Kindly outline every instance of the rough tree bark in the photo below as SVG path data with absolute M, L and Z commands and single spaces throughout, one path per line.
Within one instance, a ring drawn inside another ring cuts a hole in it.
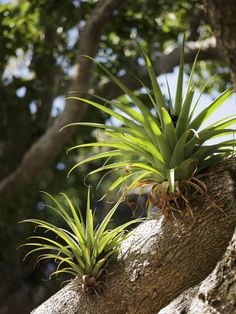
M 217 313 L 228 314 L 235 313 L 236 300 L 235 291 L 235 233 L 225 255 L 221 258 L 233 234 L 236 222 L 234 191 L 235 179 L 235 160 L 230 165 L 225 162 L 223 168 L 219 169 L 208 178 L 208 191 L 218 205 L 223 207 L 224 213 L 216 208 L 207 208 L 201 203 L 195 203 L 194 214 L 195 219 L 193 223 L 185 216 L 179 216 L 177 220 L 170 220 L 149 221 L 138 227 L 121 253 L 118 265 L 113 266 L 116 272 L 111 276 L 107 278 L 106 287 L 102 295 L 93 298 L 81 293 L 78 289 L 78 284 L 75 279 L 68 285 L 34 311 L 33 314 L 50 313 L 113 313 L 158 313 L 162 314 L 199 313 Z M 212 23 L 212 27 L 223 56 L 231 67 L 234 86 L 236 89 L 235 26 L 236 5 L 234 1 L 212 0 L 206 0 L 208 14 Z M 231 182 L 229 172 L 233 174 Z M 214 267 L 214 271 L 210 274 Z
M 110 266 L 116 272 L 108 277 L 102 295 L 90 297 L 80 292 L 77 280 L 73 281 L 33 312 L 35 314 L 46 313 L 113 313 L 157 313 L 183 291 L 200 282 L 211 272 L 223 254 L 232 235 L 236 222 L 232 182 L 228 170 L 230 166 L 225 164 L 208 178 L 209 193 L 224 210 L 224 213 L 218 208 L 207 208 L 204 203 L 193 201 L 194 213 L 195 220 L 193 221 L 185 215 L 180 215 L 174 219 L 162 219 L 158 221 L 148 221 L 136 229 L 133 235 L 124 245 L 118 264 Z M 0 184 L 0 193 L 4 193 L 13 188 L 17 190 L 20 185 L 24 187 L 54 160 L 66 141 L 71 137 L 73 130 L 69 130 L 63 135 L 57 136 L 58 129 L 65 124 L 80 119 L 86 107 L 82 104 L 79 108 L 73 105 L 66 107 L 64 112 L 47 132 L 31 149 L 26 155 L 18 169 Z M 209 15 L 217 25 L 213 26 L 218 43 L 222 49 L 223 55 L 231 66 L 234 85 L 236 87 L 236 73 L 234 53 L 235 49 L 235 38 L 231 40 L 230 35 L 236 34 L 233 21 L 235 14 L 232 7 L 236 7 L 232 0 L 227 2 L 207 0 Z M 87 34 L 85 29 L 83 33 L 86 42 L 93 31 L 104 27 L 112 11 L 121 1 L 106 0 L 98 2 L 96 16 L 87 23 Z M 80 64 L 75 80 L 76 86 L 80 86 L 80 90 L 86 90 L 89 86 L 89 81 L 84 82 L 83 72 L 88 78 L 92 65 L 83 60 Z M 96 52 L 100 33 L 95 32 L 95 39 L 93 36 L 90 45 L 80 42 L 81 52 L 93 56 Z M 202 286 L 189 290 L 185 296 L 201 296 L 202 301 L 207 300 L 208 294 L 201 292 Z M 227 20 L 231 17 L 231 31 L 224 29 L 224 24 Z M 234 241 L 227 252 L 235 252 Z M 226 253 L 226 257 L 222 261 L 231 259 L 231 253 Z M 231 12 L 222 19 L 219 13 Z M 225 34 L 228 39 L 222 39 L 222 28 Z M 106 84 L 101 89 L 109 88 L 109 84 Z M 235 166 L 235 161 L 231 162 L 230 167 Z M 83 47 L 88 47 L 88 51 L 84 51 Z M 209 310 L 201 313 L 213 313 Z M 34 160 L 41 160 L 37 165 Z M 224 264 L 219 264 L 217 270 Z M 219 21 L 215 22 L 216 15 Z M 100 17 L 99 22 L 95 17 Z M 230 7 L 226 9 L 228 3 Z M 176 64 L 173 62 L 172 67 Z
M 236 90 L 236 59 L 235 55 L 236 47 L 236 35 L 235 37 L 236 29 L 236 18 L 235 20 L 236 12 L 236 4 L 234 0 L 226 0 L 228 1 L 220 0 L 206 0 L 204 1 L 207 14 L 209 18 L 211 26 L 217 41 L 217 46 L 219 47 L 219 51 L 222 55 L 224 59 L 228 64 L 231 69 L 232 79 Z
M 184 292 L 177 298 L 173 301 L 165 308 L 160 311 L 159 314 L 180 314 L 184 312 L 186 314 L 206 314 L 211 313 L 232 314 L 236 313 L 236 229 L 225 254 L 219 262 L 213 272 L 200 284 Z M 235 91 L 236 89 L 236 39 L 235 35 L 236 29 L 236 22 L 235 18 L 236 12 L 236 3 L 232 0 L 228 1 L 218 0 L 205 0 L 205 6 L 220 52 L 231 68 L 231 75 Z
M 188 290 L 183 293 L 164 309 L 159 312 L 159 314 L 178 314 L 183 313 L 190 314 L 215 313 L 230 314 L 236 313 L 236 230 L 223 258 L 219 262 L 213 272 L 199 285 Z M 235 35 L 236 31 L 236 3 L 232 0 L 227 1 L 219 0 L 205 0 L 204 2 L 211 26 L 217 41 L 217 45 L 222 56 L 229 65 L 231 69 L 231 74 L 235 91 L 236 89 L 236 39 Z
M 159 313 L 162 314 L 170 314 L 168 313 L 180 314 L 184 309 L 184 313 L 188 314 L 197 313 L 220 313 L 225 314 L 236 313 L 236 244 L 236 229 L 234 235 L 228 247 L 227 251 L 222 259 L 214 270 L 200 285 L 190 289 L 182 294 L 168 306 Z M 211 0 L 205 0 L 205 6 L 220 52 L 231 68 L 231 74 L 235 91 L 236 89 L 236 39 L 235 35 L 236 29 L 236 22 L 235 18 L 236 12 L 236 5 L 235 1 Z
M 68 123 L 82 119 L 83 115 L 85 114 L 86 108 L 85 104 L 75 104 L 71 103 L 65 108 L 64 112 L 38 141 L 34 144 L 24 156 L 20 165 L 14 172 L 2 180 L 0 184 L 0 199 L 1 207 L 9 210 L 12 200 L 16 198 L 24 192 L 27 196 L 27 190 L 30 190 L 29 186 L 35 184 L 43 170 L 58 156 L 65 144 L 76 130 L 68 130 L 59 134 L 57 133 L 61 127 Z M 87 91 L 90 85 L 90 79 L 92 75 L 93 64 L 85 58 L 78 57 L 84 54 L 94 57 L 98 50 L 100 39 L 106 25 L 109 21 L 113 10 L 118 8 L 119 5 L 122 4 L 123 0 L 104 0 L 97 3 L 90 16 L 80 35 L 79 47 L 74 76 L 71 83 L 71 90 Z M 22 314 L 29 312 L 33 305 L 41 301 L 45 298 L 45 291 L 40 287 L 35 288 L 31 282 L 21 279 L 26 278 L 28 273 L 26 267 L 24 272 L 20 273 L 20 284 L 17 280 L 17 277 L 14 272 L 9 274 L 7 267 L 8 263 L 3 266 L 2 261 L 6 256 L 4 248 L 0 254 L 1 255 L 5 254 L 4 258 L 0 257 L 1 270 L 5 271 L 4 275 L 0 277 L 1 284 L 0 287 L 0 314 L 13 313 L 20 310 Z M 7 248 L 5 235 L 5 231 L 0 222 L 0 242 L 5 244 Z M 46 96 L 43 101 L 50 100 Z M 16 310 L 16 304 L 21 308 Z M 44 103 L 45 107 L 48 104 Z
M 73 281 L 35 310 L 33 314 L 74 313 L 114 313 L 120 314 L 125 313 L 130 314 L 136 313 L 145 314 L 156 313 L 186 289 L 202 281 L 213 269 L 218 261 L 222 256 L 232 236 L 236 223 L 236 211 L 234 195 L 235 182 L 232 181 L 229 173 L 236 167 L 236 159 L 231 159 L 220 166 L 205 179 L 211 199 L 217 206 L 210 206 L 206 200 L 192 197 L 192 205 L 194 216 L 194 220 L 184 212 L 171 218 L 147 221 L 136 228 L 133 235 L 123 244 L 118 263 L 110 266 L 111 276 L 108 276 L 103 292 L 99 295 L 90 296 L 80 291 L 77 279 Z
M 56 158 L 76 130 L 72 128 L 58 134 L 58 130 L 63 126 L 68 123 L 80 121 L 83 117 L 87 108 L 85 104 L 77 104 L 70 103 L 65 109 L 63 113 L 56 119 L 54 123 L 46 132 L 29 150 L 25 155 L 16 170 L 0 182 L 0 198 L 2 205 L 4 200 L 20 193 L 27 191 L 28 187 L 37 181 L 43 172 Z M 106 25 L 109 22 L 112 12 L 124 1 L 120 0 L 103 0 L 98 2 L 95 8 L 92 12 L 80 36 L 78 54 L 74 77 L 72 80 L 70 89 L 73 90 L 87 91 L 90 87 L 90 80 L 93 64 L 84 58 L 79 58 L 79 55 L 86 54 L 94 57 L 97 53 L 100 37 L 103 32 Z M 5 301 L 0 307 L 0 313 L 8 313 L 8 309 L 12 308 L 14 311 L 14 304 L 22 304 L 21 308 L 22 312 L 28 312 L 29 308 L 32 308 L 31 304 L 34 304 L 34 299 L 43 299 L 44 293 L 40 287 L 36 292 L 32 286 L 25 285 L 18 290 L 16 284 L 12 281 L 7 290 L 4 284 L 4 289 L 0 290 L 0 298 Z M 187 43 L 185 52 L 186 62 L 192 62 L 199 48 L 201 49 L 200 59 L 204 60 L 209 59 L 220 59 L 214 38 L 211 38 L 203 41 Z M 163 54 L 155 63 L 158 74 L 172 71 L 174 66 L 179 64 L 180 47 L 176 47 L 174 50 L 167 54 Z M 116 97 L 122 93 L 113 83 L 110 82 L 102 86 L 95 87 L 96 93 L 102 96 L 109 98 Z M 121 78 L 131 90 L 139 87 L 136 81 L 125 75 Z M 146 74 L 144 68 L 140 66 L 139 71 L 141 77 L 145 77 Z M 24 308 L 27 303 L 28 308 Z M 34 298 L 30 297 L 33 293 Z
M 232 314 L 236 314 L 236 228 L 233 237 L 221 261 L 217 263 L 217 265 L 213 272 L 200 284 L 194 287 L 189 289 L 183 293 L 166 307 L 157 314 L 198 314 L 211 313 Z

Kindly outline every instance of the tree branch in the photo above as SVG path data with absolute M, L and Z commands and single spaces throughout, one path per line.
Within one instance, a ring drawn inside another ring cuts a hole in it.
M 198 51 L 200 50 L 198 60 L 219 60 L 220 56 L 217 48 L 215 39 L 216 38 L 212 37 L 201 41 L 193 42 L 187 42 L 185 46 L 185 63 L 192 63 Z M 179 65 L 180 56 L 181 52 L 181 46 L 178 46 L 168 53 L 162 55 L 155 60 L 153 60 L 153 65 L 158 76 L 164 73 L 168 73 L 173 71 L 174 67 Z M 110 81 L 96 88 L 95 94 L 100 95 L 109 99 L 115 98 L 121 95 L 121 91 L 117 85 Z M 132 90 L 140 89 L 140 83 L 131 76 L 126 74 L 120 78 L 126 86 Z M 147 72 L 145 66 L 137 66 L 137 76 L 141 78 L 144 83 L 147 78 Z
M 225 0 L 204 0 L 206 11 L 211 24 L 212 29 L 216 38 L 217 42 L 220 52 L 231 69 L 232 81 L 233 81 L 235 90 L 236 90 L 236 60 L 235 56 L 236 46 L 236 39 L 235 35 L 236 29 L 236 21 L 235 17 L 236 13 L 236 2 L 233 0 L 223 1 Z
M 86 104 L 81 104 L 71 102 L 65 108 L 63 113 L 56 119 L 54 123 L 46 132 L 31 148 L 24 157 L 20 166 L 0 183 L 0 194 L 4 195 L 8 191 L 14 189 L 20 190 L 36 180 L 45 168 L 56 158 L 63 148 L 65 144 L 72 136 L 77 131 L 73 128 L 69 128 L 58 134 L 58 131 L 65 125 L 82 119 L 87 108 Z M 91 61 L 86 58 L 79 58 L 79 55 L 88 55 L 93 57 L 97 52 L 101 33 L 107 22 L 111 13 L 122 1 L 120 0 L 106 0 L 98 3 L 87 23 L 80 37 L 79 54 L 77 58 L 77 65 L 75 71 L 75 75 L 71 85 L 71 90 L 87 91 L 89 88 L 92 69 L 93 65 Z M 185 58 L 186 62 L 193 62 L 197 51 L 201 49 L 199 60 L 216 59 L 219 57 L 214 38 L 210 38 L 200 42 L 190 42 L 186 44 L 185 53 Z M 177 47 L 167 54 L 163 54 L 155 63 L 155 67 L 158 75 L 164 72 L 170 72 L 179 63 L 181 47 Z M 112 81 L 98 87 L 96 93 L 110 99 L 121 95 L 121 91 Z M 121 79 L 129 88 L 134 90 L 140 88 L 140 84 L 133 78 L 126 75 Z M 138 75 L 143 78 L 147 75 L 145 67 L 140 66 L 138 70 Z M 80 97 L 79 91 L 75 94 Z
M 235 269 L 236 261 L 236 229 L 233 236 L 233 237 L 222 259 L 217 264 L 214 270 L 201 284 L 189 289 L 185 291 L 167 306 L 161 310 L 158 314 L 179 314 L 183 313 L 188 314 L 207 314 L 212 313 L 231 314 L 235 314 L 236 294 L 235 295 L 236 287 L 236 267 Z
M 104 291 L 99 296 L 82 293 L 76 279 L 36 309 L 33 314 L 48 314 L 59 313 L 63 314 L 82 313 L 91 313 L 95 314 L 106 313 L 111 313 L 115 310 L 116 314 L 126 314 L 140 313 L 144 314 L 157 313 L 183 291 L 203 280 L 214 268 L 216 264 L 223 254 L 234 231 L 236 222 L 235 207 L 235 200 L 233 196 L 234 188 L 227 168 L 235 167 L 235 159 L 232 158 L 228 165 L 225 161 L 221 168 L 220 165 L 209 174 L 205 181 L 208 188 L 208 194 L 212 202 L 218 206 L 212 206 L 201 196 L 191 200 L 192 193 L 189 197 L 193 211 L 194 219 L 190 218 L 185 212 L 175 214 L 175 217 L 163 218 L 159 220 L 150 220 L 139 225 L 128 239 L 122 245 L 122 249 L 118 263 L 110 264 L 110 272 L 104 285 Z
M 41 82 L 41 89 L 40 98 L 38 99 L 36 117 L 37 115 L 36 121 L 39 134 L 42 135 L 47 126 L 50 119 L 50 114 L 52 106 L 53 101 L 55 97 L 55 92 L 54 88 L 56 74 L 54 61 L 53 52 L 51 48 L 56 39 L 56 26 L 51 23 L 47 24 L 44 30 L 44 34 L 43 43 L 46 50 L 46 58 L 41 66 L 41 73 L 39 73 L 40 77 L 39 78 Z M 42 59 L 37 62 L 42 62 L 43 58 L 41 54 Z
M 85 104 L 81 105 L 75 104 L 72 101 L 65 109 L 62 115 L 57 118 L 53 124 L 45 133 L 29 150 L 25 155 L 22 162 L 16 170 L 2 181 L 0 185 L 0 194 L 4 195 L 7 191 L 20 190 L 36 180 L 44 169 L 55 159 L 74 132 L 73 128 L 67 130 L 59 134 L 58 131 L 65 125 L 74 121 L 81 120 L 87 108 Z M 88 90 L 90 83 L 90 78 L 92 75 L 92 63 L 85 58 L 79 58 L 79 56 L 84 54 L 94 57 L 97 52 L 101 35 L 114 9 L 116 9 L 124 0 L 102 0 L 99 1 L 89 18 L 80 36 L 79 51 L 77 58 L 77 63 L 75 75 L 72 81 L 71 88 L 73 90 Z

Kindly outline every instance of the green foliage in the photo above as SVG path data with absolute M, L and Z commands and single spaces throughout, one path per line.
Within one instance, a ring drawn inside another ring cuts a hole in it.
M 1 181 L 18 168 L 28 150 L 44 133 L 53 122 L 56 113 L 53 105 L 56 97 L 60 96 L 64 98 L 68 91 L 73 67 L 80 42 L 77 30 L 81 31 L 98 1 L 87 0 L 55 1 L 42 0 L 20 0 L 16 1 L 2 1 L 0 8 L 0 23 L 1 27 L 0 38 L 1 45 L 0 54 L 1 61 L 0 104 L 1 119 L 0 130 L 0 145 Z M 179 34 L 186 30 L 190 40 L 209 38 L 212 34 L 203 13 L 203 4 L 196 0 L 189 1 L 177 0 L 153 0 L 147 1 L 139 0 L 135 2 L 127 0 L 115 11 L 103 32 L 99 44 L 98 59 L 105 64 L 113 73 L 124 74 L 126 69 L 137 75 L 136 71 L 143 60 L 137 51 L 137 46 L 131 36 L 136 35 L 137 41 L 142 43 L 143 47 L 147 48 L 149 54 L 156 58 L 167 49 L 174 48 L 179 41 Z M 21 260 L 15 256 L 15 247 L 29 232 L 30 226 L 21 225 L 16 233 L 15 223 L 24 217 L 33 217 L 44 220 L 48 219 L 44 210 L 39 210 L 38 204 L 45 201 L 38 194 L 37 190 L 48 190 L 52 195 L 65 188 L 65 175 L 74 162 L 61 153 L 50 167 L 43 170 L 39 182 L 31 182 L 30 188 L 26 193 L 14 194 L 12 192 L 2 195 L 1 204 L 0 239 L 2 250 L 0 258 L 2 262 L 2 272 L 9 274 L 9 268 L 15 268 L 15 261 Z M 223 90 L 230 81 L 230 76 L 225 64 L 214 61 L 200 61 L 200 68 L 196 73 L 201 83 L 209 73 L 221 72 L 220 78 L 225 78 L 218 83 L 214 80 L 214 88 Z M 78 186 L 83 185 L 84 175 L 101 164 L 102 159 L 94 163 L 87 163 L 80 167 L 80 175 L 73 173 L 67 182 L 66 193 L 71 196 L 77 195 Z M 79 134 L 67 143 L 68 147 L 93 141 L 95 132 L 89 127 L 80 128 Z M 91 107 L 87 112 L 90 122 L 104 123 L 108 115 Z M 110 79 L 98 66 L 94 70 L 90 81 L 95 91 L 101 78 Z M 109 187 L 112 176 L 108 176 L 102 185 L 103 193 L 107 190 L 104 183 Z M 34 282 L 42 286 L 41 276 L 34 272 Z M 79 160 L 88 152 L 88 148 L 80 149 Z M 86 204 L 86 195 L 81 195 L 81 204 Z M 148 106 L 145 93 L 139 96 Z M 55 222 L 56 216 L 52 210 L 50 219 Z M 50 281 L 42 284 L 49 285 L 55 289 L 55 285 Z M 56 166 L 61 163 L 65 165 L 65 170 Z M 21 96 L 17 93 L 21 89 L 25 90 Z M 5 282 L 10 282 L 13 278 L 4 278 Z M 96 215 L 102 214 L 102 205 Z M 124 176 L 133 175 L 126 170 Z M 100 173 L 90 178 L 96 180 Z M 32 280 L 31 275 L 26 278 Z
M 37 219 L 28 219 L 21 222 L 26 223 L 33 223 L 39 228 L 43 229 L 45 234 L 51 232 L 55 237 L 55 241 L 48 236 L 32 236 L 27 239 L 30 241 L 22 245 L 33 248 L 26 254 L 25 258 L 35 252 L 39 253 L 43 252 L 37 259 L 37 263 L 45 259 L 52 259 L 58 263 L 56 270 L 51 275 L 57 275 L 62 273 L 66 273 L 80 278 L 84 286 L 97 285 L 97 281 L 104 275 L 104 270 L 111 258 L 118 252 L 120 243 L 130 235 L 125 233 L 125 228 L 140 221 L 140 219 L 136 219 L 120 225 L 110 231 L 107 227 L 122 200 L 119 200 L 108 213 L 99 226 L 95 228 L 94 223 L 94 214 L 90 205 L 90 189 L 89 187 L 87 198 L 86 221 L 84 221 L 80 208 L 76 209 L 68 197 L 63 193 L 67 206 L 63 206 L 52 196 L 44 192 L 53 202 L 55 206 L 46 205 L 51 209 L 65 221 L 68 228 L 64 229 L 48 222 Z
M 112 126 L 94 123 L 74 123 L 68 126 L 83 125 L 104 129 L 105 134 L 108 135 L 108 140 L 74 146 L 70 150 L 86 147 L 107 147 L 109 150 L 87 158 L 79 162 L 71 169 L 70 173 L 77 167 L 88 162 L 108 157 L 110 162 L 89 173 L 90 175 L 104 170 L 126 169 L 128 174 L 119 179 L 111 186 L 110 191 L 124 182 L 128 183 L 128 190 L 141 182 L 161 183 L 168 180 L 169 192 L 175 192 L 175 181 L 186 180 L 195 174 L 218 162 L 226 156 L 232 154 L 232 147 L 236 144 L 236 140 L 228 140 L 212 145 L 207 145 L 205 141 L 228 134 L 233 134 L 234 130 L 229 127 L 236 122 L 235 116 L 221 120 L 203 129 L 203 124 L 224 102 L 232 93 L 232 88 L 226 90 L 195 117 L 194 115 L 200 96 L 194 104 L 193 99 L 196 84 L 192 82 L 197 59 L 196 57 L 190 75 L 185 96 L 183 94 L 184 52 L 184 43 L 183 41 L 175 101 L 170 99 L 170 109 L 166 104 L 159 85 L 152 65 L 148 55 L 143 53 L 152 87 L 148 94 L 153 107 L 151 112 L 137 95 L 127 88 L 118 77 L 113 74 L 100 63 L 94 60 L 98 65 L 122 90 L 131 100 L 129 104 L 118 101 L 110 101 L 98 97 L 98 99 L 110 105 L 114 110 L 101 103 L 78 97 L 69 97 L 86 103 L 108 114 L 119 121 L 123 125 Z M 116 158 L 115 162 L 111 161 Z

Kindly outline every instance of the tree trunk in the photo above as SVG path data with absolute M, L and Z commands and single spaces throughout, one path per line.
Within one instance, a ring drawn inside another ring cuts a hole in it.
M 233 237 L 222 260 L 217 265 L 213 272 L 199 285 L 184 292 L 176 299 L 158 313 L 159 314 L 203 314 L 211 313 L 232 314 L 236 314 L 236 228 Z
M 158 221 L 153 220 L 145 222 L 136 229 L 130 239 L 125 242 L 117 264 L 110 265 L 110 275 L 106 280 L 103 292 L 98 296 L 91 296 L 81 292 L 76 279 L 35 310 L 33 314 L 66 313 L 148 313 L 170 314 L 191 313 L 217 313 L 228 314 L 235 313 L 235 234 L 229 246 L 228 245 L 233 234 L 236 222 L 235 203 L 234 197 L 235 191 L 235 159 L 229 161 L 225 161 L 223 166 L 218 167 L 206 180 L 209 194 L 217 206 L 207 206 L 203 200 L 192 200 L 194 220 L 190 219 L 184 212 L 168 219 L 162 218 Z M 232 78 L 235 89 L 236 87 L 236 60 L 235 56 L 236 46 L 236 3 L 232 0 L 227 1 L 219 0 L 205 0 L 206 8 L 219 47 L 223 57 L 231 68 Z
M 136 313 L 145 314 L 156 313 L 170 302 L 186 289 L 201 282 L 213 269 L 224 253 L 234 231 L 236 223 L 234 191 L 235 183 L 231 178 L 230 173 L 236 166 L 236 160 L 232 157 L 208 175 L 205 180 L 212 205 L 204 198 L 200 199 L 199 195 L 191 194 L 191 203 L 194 216 L 194 220 L 185 212 L 178 213 L 173 217 L 166 218 L 162 217 L 158 220 L 150 220 L 137 227 L 131 237 L 124 242 L 117 264 L 110 265 L 109 275 L 106 279 L 103 292 L 97 296 L 82 292 L 79 287 L 78 280 L 74 280 L 34 311 L 33 314 L 74 313 L 119 313 Z
M 0 314 L 19 312 L 22 313 L 27 313 L 32 307 L 37 305 L 45 299 L 46 288 L 43 292 L 41 285 L 38 289 L 32 286 L 31 277 L 31 273 L 27 270 L 30 268 L 23 266 L 21 255 L 17 253 L 16 260 L 12 256 L 16 252 L 11 250 L 13 244 L 8 245 L 9 241 L 19 243 L 16 233 L 12 233 L 12 228 L 6 229 L 5 224 L 1 226 L 1 221 L 8 221 L 8 226 L 15 225 L 21 218 L 22 212 L 15 212 L 15 204 L 21 204 L 19 207 L 30 208 L 29 205 L 23 207 L 22 203 L 25 198 L 30 199 L 29 193 L 34 193 L 34 186 L 47 168 L 49 164 L 53 162 L 67 142 L 77 130 L 76 128 L 69 128 L 58 134 L 59 129 L 63 126 L 68 123 L 81 121 L 84 113 L 88 111 L 86 105 L 77 103 L 68 105 L 63 112 L 48 129 L 43 136 L 36 141 L 24 156 L 22 161 L 12 173 L 2 179 L 0 183 L 0 201 L 2 210 L 1 214 L 0 229 L 0 241 L 3 245 L 2 252 L 0 252 L 0 264 L 3 274 L 0 279 L 2 284 L 0 288 Z M 98 48 L 100 35 L 102 34 L 106 24 L 111 22 L 112 11 L 125 1 L 119 0 L 105 0 L 98 2 L 87 21 L 82 33 L 80 34 L 78 55 L 84 54 L 92 56 L 95 56 Z M 199 41 L 186 43 L 185 52 L 185 61 L 192 63 L 198 50 L 201 49 L 199 60 L 214 59 L 219 59 L 219 55 L 216 47 L 214 37 Z M 94 66 L 87 59 L 78 57 L 76 63 L 78 71 L 75 74 L 70 86 L 70 90 L 87 90 L 90 85 L 91 72 Z M 155 62 L 157 73 L 171 72 L 175 66 L 179 64 L 181 46 L 178 46 L 171 51 L 159 57 Z M 108 99 L 112 99 L 121 94 L 121 90 L 114 83 L 110 82 L 94 85 L 95 93 Z M 134 90 L 140 88 L 140 83 L 127 73 L 120 78 L 130 88 Z M 43 100 L 46 118 L 47 109 L 51 106 L 48 102 L 53 95 L 53 92 L 46 89 Z M 137 69 L 138 76 L 144 79 L 147 75 L 145 67 L 140 65 Z M 44 77 L 47 82 L 53 82 L 53 72 L 51 77 Z M 50 36 L 45 36 L 45 40 L 50 41 Z M 0 87 L 1 92 L 7 92 L 5 90 Z M 9 222 L 9 212 L 11 212 L 11 219 Z M 45 84 L 50 87 L 53 84 Z M 17 305 L 20 299 L 20 307 Z
M 182 313 L 191 314 L 204 314 L 213 313 L 230 314 L 236 313 L 236 256 L 236 230 L 224 256 L 210 275 L 200 284 L 188 290 L 183 293 L 165 308 L 161 310 L 158 314 L 178 314 Z M 204 0 L 205 6 L 215 37 L 217 41 L 217 45 L 222 56 L 229 65 L 231 69 L 231 74 L 234 87 L 236 91 L 236 20 L 236 2 L 232 0 L 225 1 L 221 0 Z
M 232 236 L 236 223 L 236 219 L 234 202 L 235 178 L 230 179 L 230 171 L 236 164 L 235 159 L 225 163 L 209 176 L 206 182 L 208 186 L 208 192 L 218 207 L 213 206 L 209 207 L 204 200 L 192 200 L 194 221 L 184 213 L 179 214 L 174 218 L 147 221 L 138 227 L 130 238 L 125 242 L 117 263 L 110 266 L 110 275 L 106 279 L 103 292 L 97 296 L 84 293 L 79 288 L 78 280 L 74 280 L 34 311 L 33 314 L 48 313 L 139 313 L 143 314 L 148 313 L 172 314 L 176 313 L 235 313 L 235 236 L 226 253 L 225 250 Z M 234 86 L 236 89 L 236 39 L 235 35 L 236 27 L 236 3 L 232 0 L 205 0 L 206 8 L 219 49 L 226 62 L 230 65 Z M 224 257 L 218 264 L 213 272 L 212 271 L 224 253 Z M 168 306 L 166 305 L 182 293 L 179 297 Z M 187 297 L 190 301 L 186 302 Z
M 208 15 L 212 29 L 216 38 L 219 51 L 222 55 L 224 60 L 227 62 L 231 69 L 232 79 L 236 91 L 236 35 L 235 37 L 236 31 L 236 4 L 235 0 L 226 0 L 228 1 L 220 0 L 204 0 L 206 11 Z

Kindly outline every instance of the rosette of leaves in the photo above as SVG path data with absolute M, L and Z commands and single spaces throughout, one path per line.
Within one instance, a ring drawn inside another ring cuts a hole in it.
M 233 152 L 233 147 L 236 143 L 234 139 L 224 140 L 217 144 L 206 144 L 211 139 L 234 133 L 232 125 L 236 123 L 236 115 L 228 116 L 203 128 L 203 123 L 230 97 L 233 91 L 230 87 L 204 108 L 198 115 L 194 115 L 200 99 L 208 84 L 208 80 L 202 90 L 198 99 L 194 101 L 195 84 L 193 78 L 197 60 L 197 55 L 194 61 L 185 93 L 183 91 L 184 59 L 184 41 L 183 39 L 175 99 L 171 99 L 170 86 L 166 81 L 169 93 L 169 103 L 167 104 L 159 86 L 153 66 L 147 54 L 143 53 L 151 87 L 148 91 L 148 96 L 152 105 L 151 111 L 135 92 L 131 91 L 119 78 L 112 73 L 102 64 L 94 60 L 97 64 L 123 92 L 131 101 L 127 103 L 118 100 L 110 101 L 97 96 L 97 101 L 76 97 L 69 97 L 86 103 L 102 111 L 120 122 L 113 126 L 104 124 L 85 122 L 74 123 L 66 126 L 87 126 L 102 129 L 108 136 L 108 140 L 78 145 L 70 148 L 68 151 L 88 147 L 106 147 L 107 151 L 99 153 L 84 159 L 75 165 L 70 172 L 82 164 L 104 158 L 108 158 L 108 163 L 90 172 L 90 175 L 103 171 L 112 170 L 120 170 L 120 176 L 112 183 L 110 191 L 125 183 L 128 189 L 144 184 L 153 184 L 153 189 L 158 197 L 162 196 L 165 201 L 180 196 L 179 183 L 191 179 L 208 168 L 214 166 Z
M 53 259 L 57 264 L 56 270 L 50 276 L 66 273 L 79 278 L 83 288 L 98 286 L 110 259 L 118 253 L 121 242 L 128 237 L 130 233 L 125 234 L 125 229 L 132 224 L 140 222 L 140 219 L 135 219 L 110 230 L 107 227 L 111 219 L 122 200 L 121 198 L 112 208 L 100 224 L 95 229 L 94 224 L 94 214 L 90 206 L 90 189 L 89 187 L 87 199 L 86 222 L 83 218 L 80 209 L 75 207 L 68 197 L 63 193 L 61 193 L 65 199 L 66 206 L 61 205 L 54 197 L 45 192 L 42 192 L 51 199 L 55 206 L 45 205 L 48 207 L 63 219 L 68 228 L 65 229 L 48 222 L 36 219 L 26 219 L 20 223 L 31 223 L 43 230 L 45 235 L 35 235 L 28 238 L 29 242 L 22 245 L 32 248 L 26 255 L 25 258 L 34 253 L 40 253 L 36 262 L 37 263 L 45 259 Z M 55 238 L 49 237 L 50 232 Z

